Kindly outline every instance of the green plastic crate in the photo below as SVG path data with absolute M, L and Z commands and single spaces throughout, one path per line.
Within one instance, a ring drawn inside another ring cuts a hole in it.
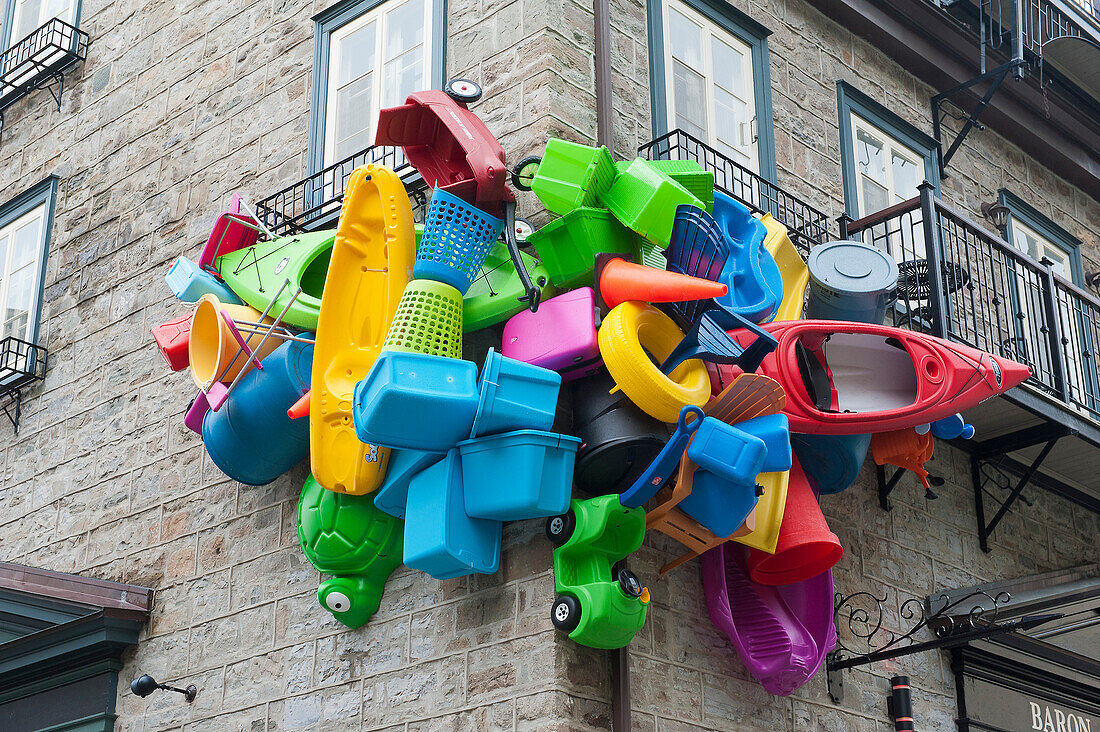
M 560 289 L 568 289 L 592 284 L 596 253 L 606 253 L 633 254 L 633 234 L 605 209 L 579 208 L 534 232 L 528 237 L 528 241 L 533 245 L 552 282 Z
M 626 226 L 660 247 L 668 247 L 677 205 L 686 204 L 705 208 L 704 202 L 660 170 L 652 166 L 649 161 L 640 158 L 634 160 L 618 175 L 610 188 L 600 196 L 601 202 Z
M 663 270 L 667 269 L 667 261 L 664 255 L 664 249 L 639 236 L 634 236 L 634 261 L 652 267 Z
M 490 251 L 480 272 L 463 298 L 463 332 L 472 332 L 504 321 L 526 308 L 527 304 L 517 299 L 526 294 L 504 242 L 498 241 Z M 542 292 L 541 301 L 548 299 L 556 293 L 546 268 L 531 256 L 521 251 L 520 256 L 533 282 Z
M 694 160 L 652 160 L 650 164 L 667 175 L 705 203 L 705 207 L 708 213 L 713 213 L 715 179 L 713 172 L 705 170 Z
M 551 137 L 547 143 L 542 160 L 531 184 L 532 189 L 547 209 L 560 215 L 564 215 L 579 207 L 590 207 L 596 204 L 598 197 L 610 187 L 616 176 L 615 164 L 607 147 L 595 148 Z

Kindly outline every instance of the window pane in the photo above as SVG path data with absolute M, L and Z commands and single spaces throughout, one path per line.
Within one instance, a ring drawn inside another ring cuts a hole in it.
M 339 66 L 336 73 L 336 85 L 342 86 L 372 71 L 374 66 L 376 35 L 376 22 L 373 21 L 350 33 L 339 41 L 340 46 L 338 50 Z
M 423 50 L 421 46 L 405 53 L 397 58 L 385 64 L 385 83 L 383 89 L 383 107 L 395 106 L 403 103 L 408 94 L 423 88 Z
M 919 184 L 923 166 L 912 160 L 895 152 L 892 156 L 892 167 L 895 199 L 894 203 L 907 200 L 917 194 L 917 188 Z
M 27 312 L 21 312 L 14 318 L 6 323 L 2 335 L 5 337 L 10 335 L 23 340 L 28 340 L 27 327 L 29 318 Z
M 747 96 L 748 91 L 744 87 L 744 60 L 743 55 L 716 36 L 712 36 L 712 64 L 715 84 L 743 99 Z
M 6 230 L 0 237 L 0 278 L 6 277 L 7 271 L 7 253 L 9 238 L 8 233 Z
M 25 0 L 19 3 L 15 12 L 16 22 L 11 39 L 12 44 L 24 38 L 38 28 L 41 24 L 39 20 L 42 8 L 41 0 Z
M 707 140 L 705 104 L 705 83 L 703 77 L 678 61 L 673 61 L 674 85 L 674 107 L 676 112 L 677 126 L 689 133 L 702 139 Z
M 371 106 L 371 94 L 373 74 L 368 74 L 337 90 L 337 117 L 335 129 L 336 159 L 342 159 L 370 145 L 370 131 L 374 116 Z
M 885 192 L 886 180 L 886 175 L 884 151 L 882 142 L 863 129 L 856 129 L 856 153 L 858 172 L 880 185 Z M 871 212 L 878 209 L 870 209 Z
M 741 124 L 751 121 L 747 118 L 747 104 L 720 87 L 714 86 L 716 134 L 719 140 L 735 148 L 743 148 L 740 132 Z
M 43 23 L 47 20 L 53 18 L 59 18 L 71 23 L 70 12 L 72 4 L 70 0 L 50 0 L 47 5 L 46 10 L 46 14 L 43 18 Z
M 6 317 L 10 318 L 17 313 L 26 311 L 30 309 L 31 301 L 34 288 L 34 268 L 28 266 L 12 274 L 9 280 L 9 286 L 6 307 Z
M 863 200 L 865 209 L 859 213 L 865 215 L 879 211 L 887 207 L 889 198 L 887 189 L 882 185 L 871 179 L 866 176 L 861 175 L 860 177 L 863 194 Z
M 393 59 L 423 42 L 424 9 L 423 0 L 410 0 L 387 14 L 387 22 L 384 55 L 386 60 Z
M 701 31 L 700 27 L 674 9 L 669 9 L 670 50 L 673 56 L 693 68 L 701 68 L 702 64 Z
M 40 219 L 35 218 L 19 227 L 15 232 L 11 268 L 14 270 L 32 262 L 36 259 L 40 243 L 39 230 Z

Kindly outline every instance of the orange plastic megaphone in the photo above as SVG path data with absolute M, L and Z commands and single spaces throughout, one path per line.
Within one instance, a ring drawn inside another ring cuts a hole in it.
M 727 286 L 722 283 L 633 263 L 620 258 L 613 258 L 603 264 L 598 280 L 601 297 L 608 308 L 613 308 L 623 302 L 633 300 L 654 303 L 678 302 L 721 297 L 727 293 Z

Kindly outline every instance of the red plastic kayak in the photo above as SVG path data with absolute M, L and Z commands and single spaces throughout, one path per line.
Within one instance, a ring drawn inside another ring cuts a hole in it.
M 380 110 L 375 145 L 401 146 L 409 163 L 415 167 L 429 186 L 442 188 L 498 218 L 502 214 L 502 202 L 513 198 L 505 183 L 507 172 L 504 149 L 479 117 L 462 104 L 441 90 L 427 90 L 409 94 L 404 105 Z
M 784 412 L 789 418 L 791 432 L 815 434 L 860 434 L 901 429 L 927 423 L 964 411 L 1025 381 L 1031 374 L 1029 366 L 914 331 L 870 324 L 819 320 L 773 322 L 763 327 L 778 339 L 778 348 L 764 359 L 758 373 L 774 378 L 782 385 L 788 398 Z M 715 394 L 741 371 L 734 366 L 707 364 Z M 745 346 L 756 336 L 739 329 L 729 334 Z

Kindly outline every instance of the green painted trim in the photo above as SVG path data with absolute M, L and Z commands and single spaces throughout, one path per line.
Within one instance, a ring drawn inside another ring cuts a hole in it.
M 49 245 L 51 238 L 59 177 L 52 175 L 0 206 L 0 227 L 4 226 L 38 206 L 45 204 L 46 208 L 39 260 L 39 269 L 37 281 L 37 296 L 31 301 L 34 308 L 30 331 L 30 342 L 38 343 L 43 301 L 44 282 L 46 274 Z
M 0 687 L 21 684 L 27 679 L 40 678 L 43 673 L 67 670 L 77 663 L 86 663 L 107 658 L 118 658 L 126 647 L 136 644 L 143 625 L 142 621 L 111 617 L 100 611 L 88 616 L 25 636 L 0 646 Z
M 334 31 L 386 2 L 386 0 L 345 0 L 313 16 L 315 25 L 313 73 L 310 103 L 310 121 L 307 152 L 308 174 L 313 175 L 324 168 L 324 136 L 327 99 L 329 60 L 331 35 Z M 428 0 L 433 3 L 433 38 L 440 42 L 433 42 L 431 65 L 433 86 L 441 89 L 444 83 L 446 51 L 446 0 Z
M 760 175 L 771 183 L 777 183 L 777 166 L 775 153 L 773 109 L 771 91 L 769 53 L 767 39 L 772 31 L 746 14 L 722 0 L 682 0 L 690 7 L 738 39 L 751 47 L 758 135 L 757 145 Z M 664 81 L 665 77 L 662 0 L 647 0 L 647 22 L 649 37 L 649 60 L 651 107 L 651 130 L 654 139 L 669 132 L 667 118 L 667 92 Z
M 105 712 L 100 714 L 91 715 L 80 719 L 40 729 L 38 732 L 112 732 L 117 714 Z
M 932 137 L 843 80 L 837 82 L 839 127 L 843 185 L 845 200 L 845 212 L 854 219 L 872 212 L 858 212 L 858 195 L 856 190 L 855 157 L 852 140 L 851 114 L 855 113 L 922 156 L 925 163 L 925 180 L 938 189 L 940 184 L 937 156 L 938 145 Z
M 5 704 L 19 699 L 73 683 L 88 678 L 111 672 L 114 676 L 113 684 L 117 693 L 117 675 L 123 667 L 122 662 L 114 658 L 104 659 L 76 668 L 65 670 L 39 678 L 30 680 L 12 688 L 0 692 L 0 704 Z M 113 711 L 114 707 L 113 697 L 111 706 L 107 711 Z
M 1019 218 L 1022 222 L 1065 250 L 1069 256 L 1072 270 L 1071 281 L 1079 287 L 1084 287 L 1083 266 L 1080 251 L 1081 241 L 1022 199 L 1006 189 L 1002 188 L 998 192 L 999 201 L 1010 209 L 1011 214 L 1006 227 L 1006 234 L 1011 244 L 1013 236 L 1012 228 L 1013 220 Z
M 0 29 L 0 41 L 2 44 L 0 51 L 6 50 L 10 47 L 11 39 L 11 25 L 14 18 L 14 11 L 16 0 L 0 0 L 4 4 L 2 20 L 2 29 Z M 72 25 L 77 28 L 80 28 L 80 24 L 82 9 L 82 0 L 76 0 L 73 17 Z

